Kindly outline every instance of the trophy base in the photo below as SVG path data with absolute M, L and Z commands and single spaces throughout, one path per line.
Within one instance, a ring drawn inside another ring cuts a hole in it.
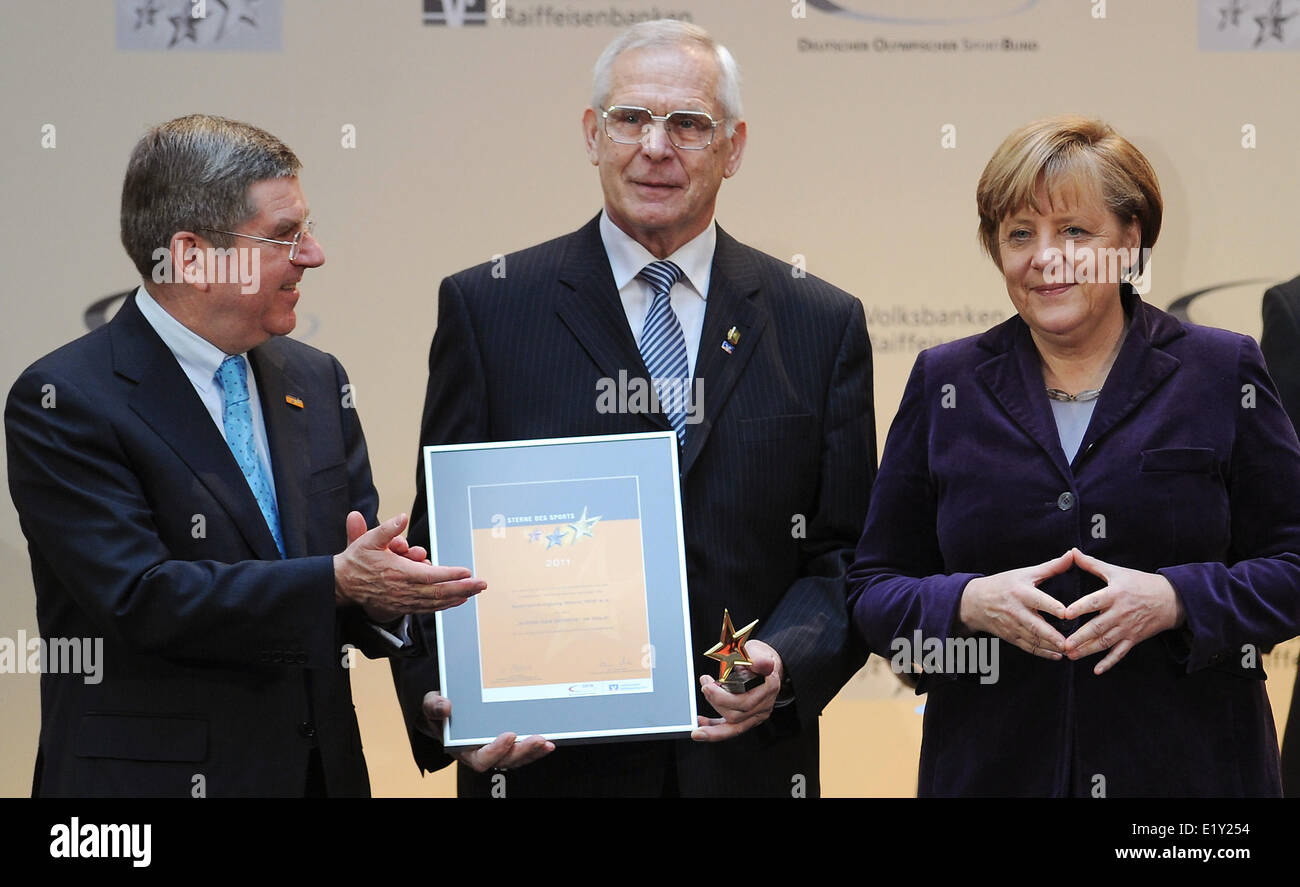
M 741 694 L 760 686 L 765 682 L 765 677 L 761 675 L 754 675 L 746 679 L 736 678 L 732 678 L 726 681 L 722 681 L 718 682 L 722 688 L 734 694 Z

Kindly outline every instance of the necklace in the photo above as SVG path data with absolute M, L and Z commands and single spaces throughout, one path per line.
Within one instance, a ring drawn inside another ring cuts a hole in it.
M 1083 390 L 1075 394 L 1071 394 L 1061 389 L 1048 386 L 1046 392 L 1049 399 L 1061 402 L 1085 402 L 1097 399 L 1103 391 L 1102 387 Z M 1108 376 L 1111 369 L 1127 336 L 1131 318 L 1126 315 L 1124 326 L 1107 363 L 1103 377 Z
M 1093 400 L 1099 397 L 1103 388 L 1090 389 L 1082 391 L 1076 394 L 1070 394 L 1060 389 L 1049 387 L 1046 390 L 1047 395 L 1050 399 L 1063 402 L 1084 402 Z

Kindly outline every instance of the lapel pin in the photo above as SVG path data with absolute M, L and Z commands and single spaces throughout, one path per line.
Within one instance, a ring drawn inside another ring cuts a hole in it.
M 733 353 L 740 339 L 740 333 L 734 325 L 728 331 L 724 340 L 721 344 L 721 348 L 728 354 Z
M 300 409 L 304 409 L 304 401 L 296 396 L 290 395 L 285 395 L 285 402 L 294 407 Z

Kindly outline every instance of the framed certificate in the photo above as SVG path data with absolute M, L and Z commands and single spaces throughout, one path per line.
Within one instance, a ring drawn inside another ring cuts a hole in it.
M 543 735 L 557 743 L 687 735 L 696 725 L 696 701 L 675 433 L 666 432 L 425 447 L 423 452 L 432 559 L 437 563 L 467 566 L 488 584 L 486 590 L 459 607 L 436 613 L 441 693 L 453 702 L 453 713 L 444 725 L 444 746 L 485 745 L 502 732 Z

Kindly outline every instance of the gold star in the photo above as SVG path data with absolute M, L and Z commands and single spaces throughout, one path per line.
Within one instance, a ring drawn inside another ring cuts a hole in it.
M 601 516 L 587 518 L 587 508 L 585 505 L 582 515 L 577 522 L 568 525 L 573 532 L 574 536 L 574 543 L 579 538 L 583 536 L 593 537 L 592 528 L 601 518 Z
M 752 665 L 743 647 L 759 621 L 755 620 L 737 632 L 734 628 L 729 615 L 729 610 L 724 608 L 724 617 L 720 642 L 704 653 L 705 657 L 719 661 L 721 665 L 719 681 L 727 681 L 735 667 Z

